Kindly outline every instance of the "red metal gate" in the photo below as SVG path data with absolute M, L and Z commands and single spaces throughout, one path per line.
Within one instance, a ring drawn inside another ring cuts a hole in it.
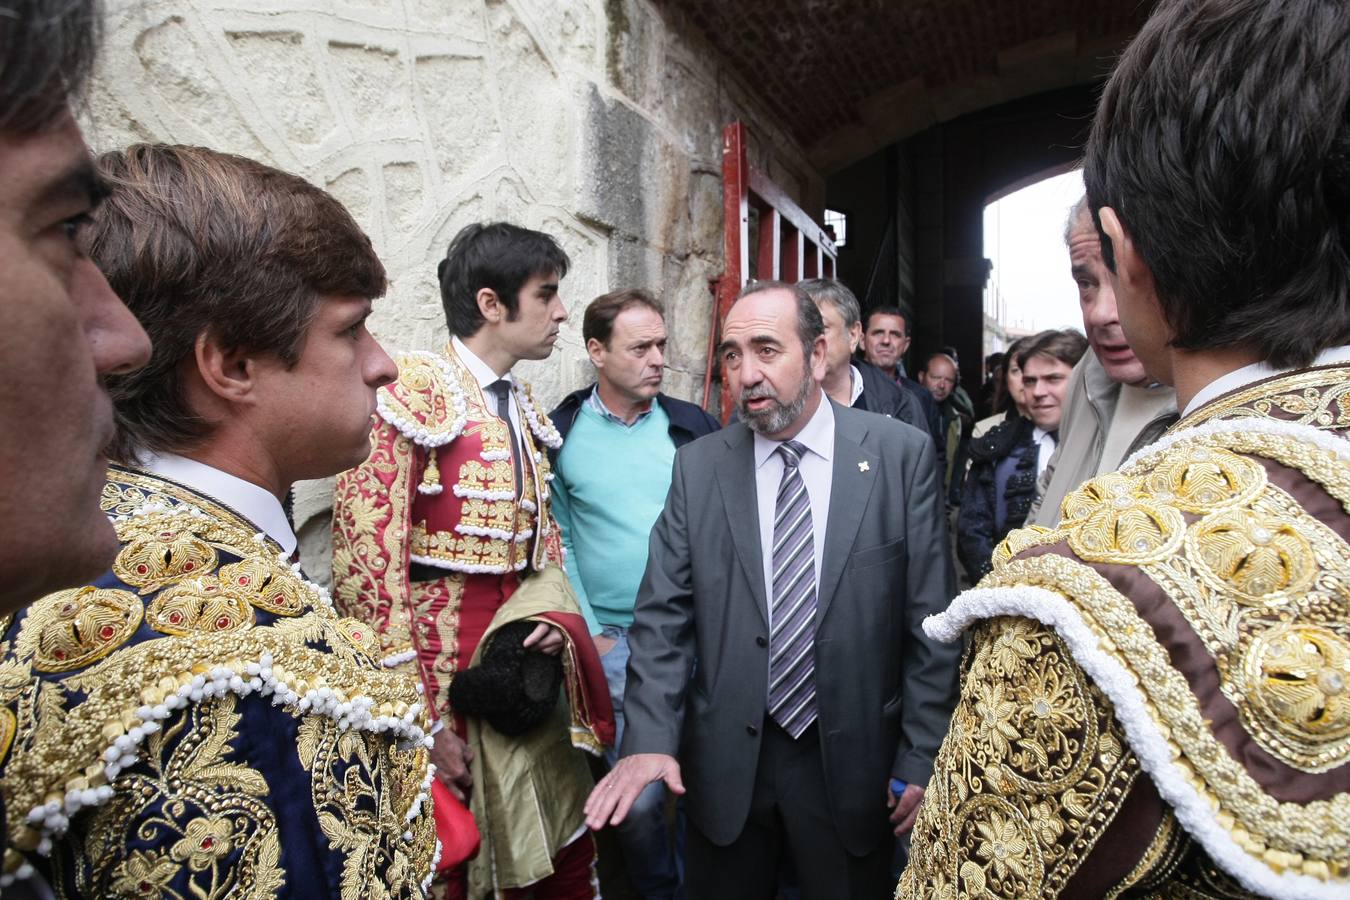
M 724 127 L 723 140 L 724 238 L 725 271 L 714 283 L 715 302 L 708 351 L 703 406 L 708 408 L 716 369 L 716 349 L 720 341 L 721 324 L 735 299 L 750 279 L 791 281 L 835 276 L 837 251 L 829 234 L 786 195 L 772 180 L 748 163 L 746 126 L 738 121 Z M 720 416 L 724 423 L 729 418 L 733 406 L 726 380 L 721 381 Z M 751 227 L 752 211 L 757 217 L 757 233 L 752 242 Z M 756 254 L 753 270 L 750 255 L 753 242 Z

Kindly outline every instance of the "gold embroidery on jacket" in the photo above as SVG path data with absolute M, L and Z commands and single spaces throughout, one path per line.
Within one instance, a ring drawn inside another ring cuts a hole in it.
M 408 617 L 403 604 L 409 588 L 406 565 L 408 540 L 407 526 L 413 480 L 413 443 L 387 423 L 380 423 L 372 433 L 372 453 L 365 463 L 337 477 L 334 502 L 333 601 L 341 612 L 376 625 L 380 630 L 381 646 L 386 655 L 410 648 Z M 393 475 L 387 490 L 379 477 Z
M 989 896 L 1014 898 L 1057 895 L 1113 819 L 1139 771 L 1134 755 L 1127 753 L 1109 701 L 1085 677 L 1059 639 L 1049 628 L 1025 619 L 999 618 L 979 626 L 968 652 L 964 687 L 916 825 L 911 861 L 898 890 L 897 897 Z
M 337 723 L 326 717 L 306 717 L 299 726 L 298 753 L 302 765 L 311 772 L 312 796 L 320 827 L 329 844 L 345 856 L 340 886 L 342 900 L 379 899 L 410 896 L 408 887 L 418 885 L 431 866 L 436 839 L 433 817 L 425 814 L 410 824 L 405 816 L 422 788 L 421 778 L 410 775 L 426 770 L 427 753 L 424 747 L 402 750 L 381 735 L 340 729 Z
M 1340 794 L 1332 799 L 1306 803 L 1280 802 L 1271 797 L 1213 735 L 1184 676 L 1172 666 L 1168 653 L 1132 604 L 1095 570 L 1069 559 L 1050 555 L 1010 561 L 985 579 L 983 587 L 1038 585 L 1072 597 L 1086 624 L 1098 635 L 1100 649 L 1114 656 L 1137 680 L 1153 715 L 1194 787 L 1208 800 L 1236 843 L 1276 870 L 1294 869 L 1324 880 L 1350 875 L 1350 794 Z
M 1270 418 L 1334 430 L 1350 428 L 1350 405 L 1345 402 L 1350 390 L 1350 382 L 1346 376 L 1350 368 L 1341 364 L 1295 372 L 1249 386 L 1228 397 L 1222 397 L 1204 405 L 1172 428 L 1178 430 L 1216 419 Z
M 114 589 L 99 589 L 89 586 L 58 592 L 39 599 L 30 606 L 16 641 L 16 650 L 22 656 L 31 657 L 34 669 L 46 672 L 62 672 L 84 667 L 105 657 L 124 644 L 141 623 L 144 609 L 141 599 L 130 592 Z
M 138 768 L 124 774 L 115 784 L 113 799 L 91 813 L 81 856 L 74 893 L 93 896 L 197 898 L 209 900 L 231 896 L 272 897 L 286 882 L 280 863 L 280 840 L 275 817 L 265 802 L 270 788 L 261 772 L 231 760 L 241 717 L 236 711 L 236 699 L 229 695 L 193 706 L 166 722 L 163 730 L 149 737 L 144 754 L 148 771 Z M 186 891 L 172 889 L 171 882 L 184 876 Z M 152 850 L 131 850 L 132 845 L 151 843 Z

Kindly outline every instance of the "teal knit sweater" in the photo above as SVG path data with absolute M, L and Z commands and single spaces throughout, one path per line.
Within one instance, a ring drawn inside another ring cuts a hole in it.
M 631 626 L 636 596 L 647 561 L 649 534 L 662 510 L 670 484 L 675 448 L 669 433 L 669 418 L 658 402 L 654 401 L 651 414 L 629 428 L 606 419 L 584 402 L 558 456 L 552 489 L 554 514 L 561 529 L 566 555 L 566 569 L 592 633 L 599 633 L 602 625 Z

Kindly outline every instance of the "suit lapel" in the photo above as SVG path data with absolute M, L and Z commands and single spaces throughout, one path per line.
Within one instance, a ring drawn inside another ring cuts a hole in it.
M 769 621 L 762 563 L 753 446 L 753 433 L 744 425 L 728 427 L 721 432 L 728 449 L 715 469 L 734 547 L 753 595 L 757 608 L 767 627 Z
M 834 596 L 858 534 L 863 515 L 880 470 L 880 458 L 861 445 L 867 433 L 866 415 L 852 415 L 836 406 L 833 476 L 818 596 L 817 623 L 821 622 Z

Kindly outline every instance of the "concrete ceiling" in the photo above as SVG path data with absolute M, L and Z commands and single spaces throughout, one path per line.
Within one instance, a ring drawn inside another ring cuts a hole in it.
M 1147 17 L 1152 2 L 1124 3 L 1098 0 L 718 0 L 656 0 L 673 23 L 699 33 L 723 54 L 758 95 L 788 124 L 816 166 L 826 174 L 939 122 L 1023 96 L 1103 78 L 1116 54 Z

